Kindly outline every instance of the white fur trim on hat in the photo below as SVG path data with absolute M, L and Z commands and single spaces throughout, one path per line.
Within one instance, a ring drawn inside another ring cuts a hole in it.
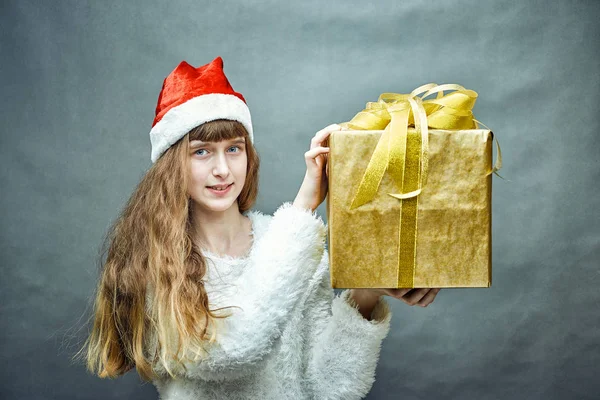
M 251 142 L 253 142 L 253 132 L 250 112 L 245 102 L 234 95 L 215 93 L 211 93 L 193 98 L 184 103 L 169 110 L 157 124 L 150 130 L 150 138 L 152 147 L 151 158 L 153 163 L 171 146 L 192 129 L 204 123 L 218 119 L 227 119 L 241 122 L 248 132 Z

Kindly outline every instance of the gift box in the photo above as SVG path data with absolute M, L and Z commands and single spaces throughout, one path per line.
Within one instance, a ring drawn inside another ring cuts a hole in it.
M 500 148 L 497 142 L 498 156 L 495 166 L 492 161 L 494 134 L 488 129 L 480 129 L 471 112 L 477 94 L 458 85 L 442 85 L 428 84 L 408 94 L 382 93 L 377 103 L 370 103 L 349 122 L 340 124 L 346 129 L 331 133 L 328 140 L 329 151 L 328 160 L 329 188 L 327 202 L 328 236 L 331 286 L 335 288 L 417 288 L 490 287 L 492 279 L 491 256 L 491 200 L 492 176 L 501 166 Z M 429 95 L 436 95 L 435 99 L 425 100 Z

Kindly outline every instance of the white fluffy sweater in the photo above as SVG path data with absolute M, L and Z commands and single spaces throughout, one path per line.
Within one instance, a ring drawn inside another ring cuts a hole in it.
M 326 228 L 321 218 L 314 213 L 285 203 L 271 216 L 253 210 L 245 214 L 252 220 L 253 245 L 247 256 L 238 258 L 222 257 L 206 252 L 208 267 L 206 288 L 212 308 L 235 305 L 242 308 L 229 309 L 234 315 L 222 321 L 226 329 L 217 331 L 217 343 L 209 348 L 209 356 L 199 362 L 186 364 L 187 370 L 182 378 L 172 379 L 164 373 L 154 383 L 162 400 L 245 399 L 276 400 L 289 399 L 360 399 L 366 396 L 373 384 L 382 341 L 390 329 L 391 312 L 388 303 L 382 298 L 377 304 L 372 314 L 373 321 L 365 320 L 348 298 L 349 289 L 336 296 L 331 287 L 327 252 L 325 248 Z

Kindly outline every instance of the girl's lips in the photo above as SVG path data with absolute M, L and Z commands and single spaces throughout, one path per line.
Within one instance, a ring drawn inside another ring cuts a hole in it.
M 232 182 L 225 190 L 216 190 L 209 187 L 206 188 L 212 193 L 218 196 L 223 196 L 229 192 L 230 191 L 233 184 Z

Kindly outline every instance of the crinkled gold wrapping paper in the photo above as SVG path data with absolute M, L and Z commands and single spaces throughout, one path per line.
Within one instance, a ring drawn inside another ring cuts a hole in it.
M 384 175 L 374 200 L 351 210 L 350 204 L 377 143 L 383 131 L 353 130 L 333 132 L 329 138 L 329 190 L 327 201 L 328 232 L 331 284 L 333 288 L 398 288 L 402 280 L 398 268 L 399 230 L 402 204 L 412 200 L 416 203 L 417 217 L 416 255 L 412 288 L 487 287 L 491 286 L 491 198 L 492 174 L 487 174 L 492 167 L 492 132 L 488 130 L 435 130 L 429 129 L 429 171 L 428 180 L 421 193 L 414 199 L 399 200 L 386 194 L 399 192 L 388 173 Z M 418 145 L 414 128 L 408 129 L 407 155 Z

